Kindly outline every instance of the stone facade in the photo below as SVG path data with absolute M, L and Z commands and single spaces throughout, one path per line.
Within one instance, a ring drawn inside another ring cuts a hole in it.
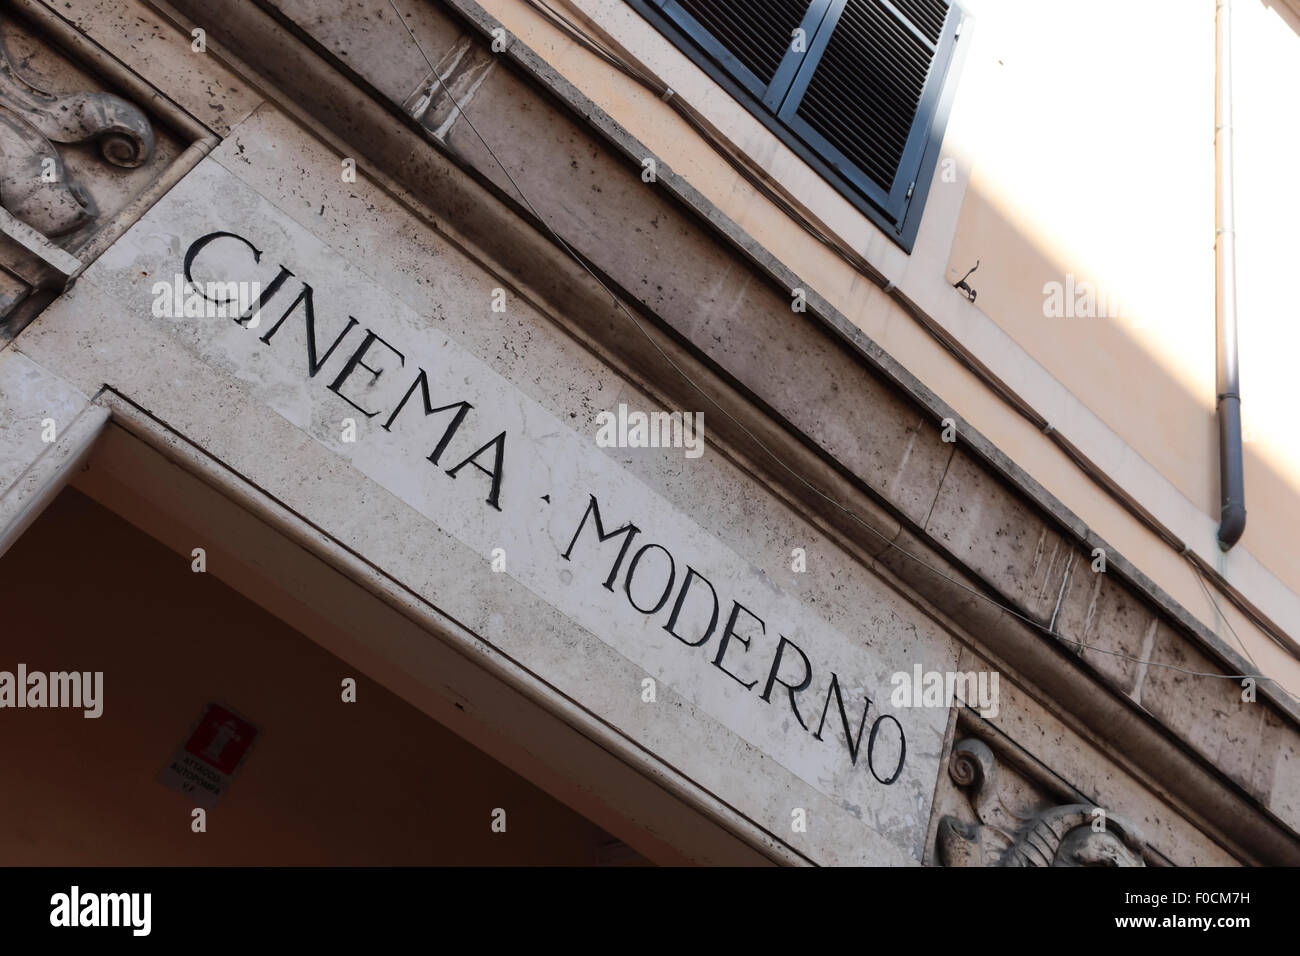
M 224 555 L 231 583 L 458 732 L 496 742 L 504 761 L 556 776 L 551 790 L 598 806 L 603 825 L 654 859 L 834 864 L 1165 866 L 1300 863 L 1300 710 L 1265 683 L 1247 700 L 1238 682 L 1192 675 L 1242 673 L 1249 665 L 810 288 L 805 312 L 789 308 L 797 277 L 667 166 L 645 183 L 640 143 L 519 41 L 493 51 L 498 24 L 470 0 L 406 3 L 408 22 L 434 69 L 382 1 L 74 2 L 71 12 L 26 0 L 4 24 L 0 66 L 5 348 L 0 353 L 0 544 L 9 545 L 80 466 L 79 487 L 142 524 L 175 493 L 175 522 Z M 705 412 L 707 453 L 696 462 L 675 449 L 599 447 L 600 416 L 620 408 Z M 273 531 L 299 559 L 339 574 L 417 631 L 391 639 L 348 620 L 357 610 L 249 550 Z M 260 308 L 216 317 L 159 314 L 157 285 L 178 277 L 251 283 Z M 896 676 L 913 674 L 998 674 L 997 712 L 947 696 L 931 707 L 896 704 Z M 150 485 L 130 443 L 215 490 L 238 517 L 223 525 L 182 505 L 181 483 Z M 600 752 L 569 759 L 577 737 Z

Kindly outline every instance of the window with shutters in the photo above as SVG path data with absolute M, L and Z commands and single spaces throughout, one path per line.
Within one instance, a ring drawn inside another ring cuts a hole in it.
M 707 71 L 850 200 L 909 251 L 914 240 L 926 192 L 937 162 L 953 55 L 963 14 L 950 0 L 626 0 Z

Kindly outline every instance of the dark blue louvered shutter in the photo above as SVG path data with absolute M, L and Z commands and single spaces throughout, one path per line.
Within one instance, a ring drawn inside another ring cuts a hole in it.
M 897 241 L 909 250 L 918 228 L 920 207 L 937 158 L 947 77 L 963 15 L 953 0 L 627 0 L 684 50 L 873 221 L 892 230 Z M 792 43 L 795 29 L 802 28 L 806 49 Z
M 774 111 L 778 108 L 813 41 L 821 22 L 834 0 L 652 0 L 704 53 L 748 91 Z M 803 29 L 805 42 L 800 50 L 794 42 L 796 29 Z
M 949 0 L 834 0 L 777 116 L 845 178 L 893 218 L 901 219 L 915 183 L 959 20 Z

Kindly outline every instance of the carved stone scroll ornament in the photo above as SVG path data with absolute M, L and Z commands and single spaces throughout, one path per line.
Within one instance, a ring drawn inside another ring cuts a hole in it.
M 1122 818 L 1108 812 L 1104 817 L 1104 827 L 1097 829 L 1095 807 L 1085 804 L 1069 804 L 1042 810 L 1029 817 L 1017 817 L 1002 804 L 998 789 L 996 760 L 990 748 L 979 740 L 967 739 L 954 746 L 949 765 L 950 776 L 965 792 L 978 823 L 947 816 L 940 821 L 937 837 L 938 858 L 944 866 L 1010 866 L 1017 867 L 1080 866 L 1144 867 L 1142 853 L 1144 840 L 1139 830 Z
M 101 157 L 114 166 L 132 169 L 147 161 L 153 150 L 155 135 L 143 111 L 112 93 L 84 92 L 62 95 L 46 92 L 22 77 L 14 67 L 1 37 L 0 42 L 0 203 L 17 218 L 48 236 L 62 236 L 99 215 L 90 196 L 70 179 L 55 144 L 97 143 Z
M 70 179 L 56 149 L 19 114 L 0 104 L 0 163 L 4 164 L 0 178 L 0 203 L 18 219 L 49 237 L 56 237 L 70 232 L 98 215 L 94 203 L 78 183 Z

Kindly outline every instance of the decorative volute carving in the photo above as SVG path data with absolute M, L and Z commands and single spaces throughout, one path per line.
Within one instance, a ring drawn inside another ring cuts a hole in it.
M 950 778 L 964 791 L 977 822 L 969 822 L 947 815 L 939 823 L 937 842 L 939 861 L 946 866 L 1010 866 L 1031 867 L 1054 866 L 1145 866 L 1142 853 L 1145 840 L 1139 830 L 1121 817 L 1108 813 L 1099 818 L 1096 807 L 1085 804 L 1070 804 L 1048 808 L 1026 818 L 1016 815 L 1003 805 L 998 787 L 996 759 L 988 746 L 979 740 L 966 739 L 954 746 L 949 763 Z
M 92 199 L 80 185 L 71 180 L 55 144 L 97 143 L 102 159 L 117 167 L 133 168 L 146 162 L 154 149 L 154 135 L 148 119 L 140 109 L 112 93 L 84 92 L 62 95 L 44 91 L 20 75 L 0 37 L 0 203 L 17 218 L 50 237 L 68 234 L 99 214 Z
M 4 163 L 0 177 L 0 203 L 18 219 L 49 237 L 55 237 L 71 232 L 98 215 L 93 202 L 80 186 L 69 179 L 61 158 L 50 142 L 18 114 L 0 104 L 0 162 Z

